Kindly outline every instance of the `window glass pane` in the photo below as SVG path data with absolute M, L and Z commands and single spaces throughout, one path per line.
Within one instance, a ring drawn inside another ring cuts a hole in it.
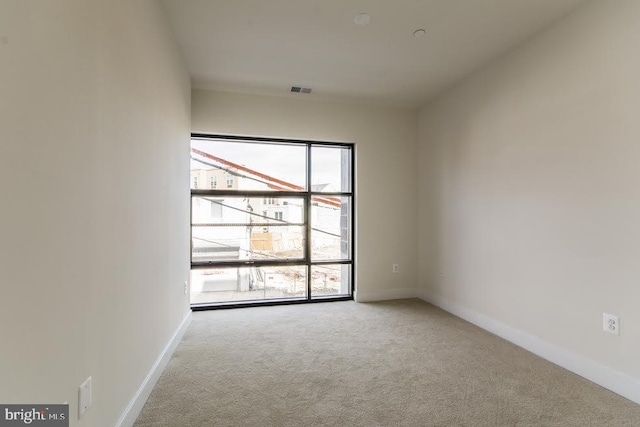
M 313 146 L 311 150 L 311 191 L 316 192 L 351 192 L 352 188 L 351 179 L 351 150 L 347 147 L 339 147 Z
M 196 225 L 211 224 L 243 224 L 247 226 L 286 226 L 290 224 L 304 224 L 304 197 L 259 197 L 231 196 L 192 196 L 192 224 Z
M 351 248 L 350 244 L 351 238 L 351 197 L 319 197 L 315 196 L 312 198 L 311 219 L 311 258 L 313 261 L 326 260 L 346 260 L 350 259 Z
M 266 144 L 233 141 L 191 139 L 191 189 L 207 189 L 279 191 L 305 191 L 306 175 L 306 145 Z
M 311 266 L 311 298 L 333 296 L 350 295 L 351 291 L 351 265 L 347 264 L 334 264 L 330 265 L 321 265 Z
M 276 227 L 267 225 L 250 227 L 244 226 L 220 225 L 216 226 L 193 226 L 192 231 L 192 263 L 205 262 L 249 260 L 292 260 L 304 258 L 304 226 L 296 226 Z
M 257 300 L 306 298 L 306 274 L 307 268 L 303 266 L 275 266 L 271 267 L 233 267 L 191 270 L 191 304 L 208 303 L 235 302 Z

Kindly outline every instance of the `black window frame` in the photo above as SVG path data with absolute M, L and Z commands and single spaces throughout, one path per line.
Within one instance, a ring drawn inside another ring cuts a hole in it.
M 240 267 L 281 266 L 306 266 L 306 296 L 297 298 L 275 299 L 262 299 L 227 302 L 191 303 L 191 309 L 195 311 L 213 309 L 286 304 L 291 304 L 354 300 L 356 272 L 355 262 L 356 232 L 356 196 L 355 188 L 356 166 L 356 143 L 244 136 L 201 133 L 191 133 L 191 140 L 223 140 L 231 142 L 240 142 L 288 145 L 304 145 L 306 149 L 306 179 L 304 191 L 257 190 L 219 189 L 191 189 L 190 200 L 190 234 L 193 227 L 193 214 L 191 210 L 193 198 L 205 196 L 217 197 L 226 196 L 239 196 L 269 198 L 290 197 L 300 197 L 304 199 L 303 220 L 305 233 L 304 238 L 305 245 L 303 258 L 294 260 L 260 260 L 206 261 L 194 262 L 192 258 L 193 254 L 193 239 L 190 235 L 190 261 L 192 270 L 198 269 Z M 312 232 L 311 215 L 315 197 L 345 197 L 350 200 L 349 213 L 350 228 L 349 233 L 348 259 L 312 260 L 311 237 Z M 349 191 L 322 192 L 312 190 L 312 147 L 327 147 L 346 148 L 350 150 L 350 164 Z M 312 281 L 311 271 L 313 267 L 324 265 L 349 265 L 349 295 L 314 296 L 311 289 Z

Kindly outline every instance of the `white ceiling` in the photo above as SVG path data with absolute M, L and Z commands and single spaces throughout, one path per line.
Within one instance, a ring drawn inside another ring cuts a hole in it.
M 441 90 L 505 52 L 566 14 L 584 0 L 161 0 L 189 70 L 194 88 L 323 99 L 336 99 L 379 104 L 418 107 Z M 354 16 L 362 11 L 372 16 L 370 24 L 363 27 L 355 25 Z M 292 85 L 312 87 L 313 91 L 310 95 L 288 93 Z M 413 31 L 424 27 L 426 35 L 414 38 Z

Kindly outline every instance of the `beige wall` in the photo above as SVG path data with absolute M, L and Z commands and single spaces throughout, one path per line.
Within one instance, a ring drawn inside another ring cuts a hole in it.
M 195 90 L 192 94 L 192 131 L 201 132 L 348 142 L 356 142 L 357 254 L 357 291 L 359 300 L 392 298 L 412 295 L 417 280 L 416 185 L 417 174 L 415 165 L 417 116 L 415 111 L 399 109 L 307 101 L 303 99 L 270 97 Z M 391 266 L 395 262 L 400 263 L 400 272 L 393 275 Z
M 188 301 L 182 290 L 189 271 L 188 152 L 190 121 L 190 83 L 156 1 L 147 0 L 125 1 L 49 0 L 37 1 L 3 0 L 0 4 L 0 286 L 0 403 L 61 403 L 67 400 L 71 405 L 71 426 L 114 426 L 152 366 L 188 312 Z M 87 376 L 93 376 L 93 405 L 81 422 L 76 422 L 78 386 Z
M 640 381 L 640 225 L 640 19 L 640 2 L 632 0 L 593 1 L 578 9 L 574 14 L 461 83 L 421 110 L 419 118 L 419 162 L 420 284 L 425 294 L 494 320 Z M 618 337 L 602 332 L 602 312 L 620 314 L 622 335 Z

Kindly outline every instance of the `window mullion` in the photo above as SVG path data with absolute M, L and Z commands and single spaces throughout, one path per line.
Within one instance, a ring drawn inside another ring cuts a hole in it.
M 311 194 L 311 172 L 312 174 L 311 167 L 312 163 L 311 154 L 311 144 L 307 144 L 306 157 L 307 162 L 306 167 L 305 188 L 306 192 L 304 217 L 306 226 L 305 247 L 305 258 L 307 262 L 307 272 L 306 276 L 307 282 L 307 299 L 311 300 L 312 296 L 311 281 L 312 283 L 311 272 L 311 205 L 312 201 Z

